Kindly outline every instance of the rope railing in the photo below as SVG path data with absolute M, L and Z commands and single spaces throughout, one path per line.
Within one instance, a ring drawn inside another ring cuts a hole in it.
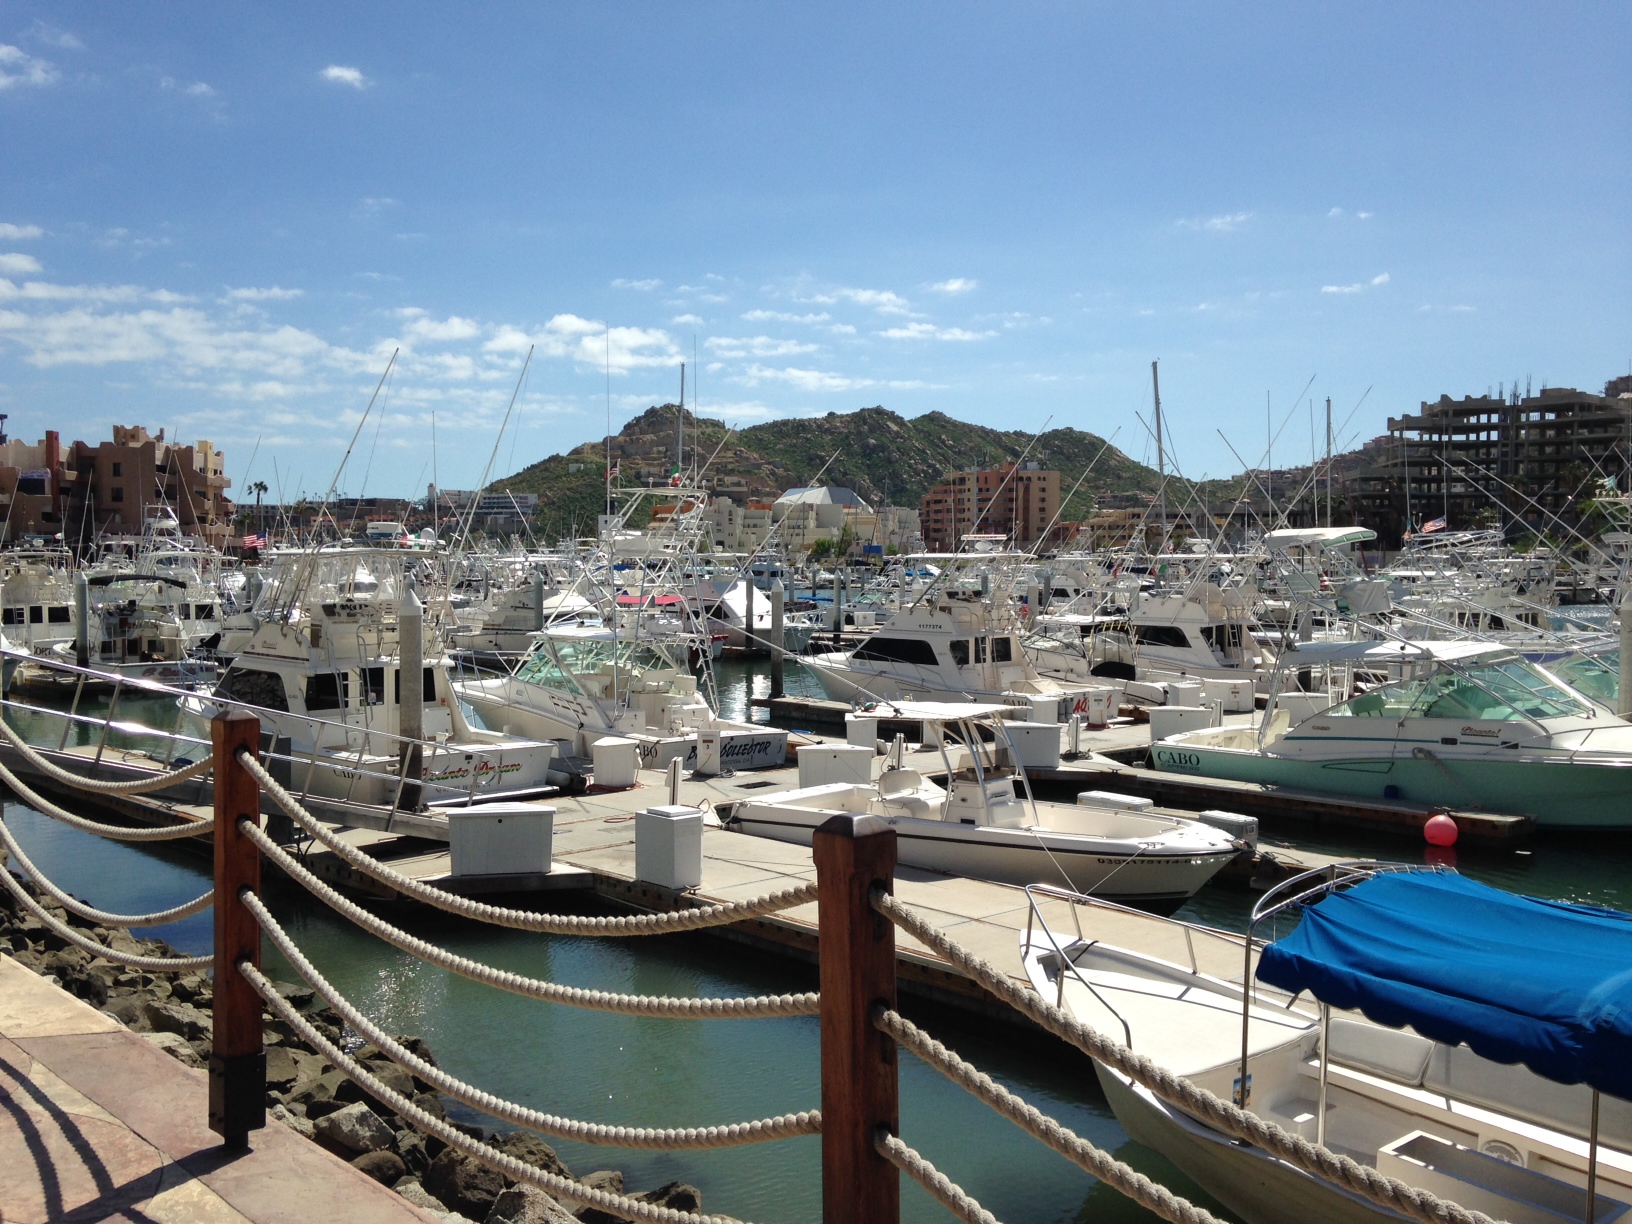
M 517 1181 L 525 1182 L 555 1197 L 602 1210 L 642 1224 L 743 1224 L 727 1217 L 686 1213 L 594 1188 L 570 1178 L 548 1172 L 495 1149 L 424 1110 L 380 1081 L 366 1067 L 322 1034 L 311 1022 L 278 993 L 276 986 L 252 964 L 238 962 L 239 974 L 270 1008 L 312 1047 L 365 1091 L 417 1129 Z
M 36 885 L 71 913 L 92 922 L 111 927 L 125 928 L 159 926 L 197 913 L 213 904 L 214 896 L 213 888 L 193 900 L 165 910 L 139 915 L 123 915 L 99 910 L 79 900 L 59 887 L 41 872 L 29 858 L 10 830 L 4 818 L 0 816 L 0 843 Z
M 138 795 L 166 789 L 178 783 L 210 772 L 214 766 L 213 758 L 205 758 L 179 769 L 166 772 L 155 776 L 115 782 L 92 779 L 63 768 L 47 758 L 25 740 L 20 733 L 0 719 L 0 737 L 7 741 L 24 759 L 47 776 L 64 785 L 93 794 L 122 795 Z
M 1296 1135 L 1201 1088 L 1109 1038 L 1026 988 L 922 919 L 881 888 L 871 894 L 872 907 L 1011 1007 L 1104 1065 L 1138 1083 L 1169 1104 L 1300 1169 L 1394 1211 L 1427 1224 L 1496 1224 L 1490 1216 L 1438 1197 Z
M 1222 1224 L 1209 1211 L 1194 1205 L 1102 1150 L 999 1084 L 892 1009 L 877 1008 L 873 1018 L 874 1026 L 954 1083 L 1093 1176 L 1173 1224 Z
M 213 828 L 213 820 L 208 819 L 177 824 L 151 827 L 128 827 L 97 822 L 78 815 L 43 797 L 4 765 L 0 763 L 0 781 L 28 805 L 53 819 L 82 831 L 113 840 L 137 842 L 165 841 L 209 834 Z
M 213 956 L 177 957 L 153 957 L 124 952 L 105 945 L 59 920 L 30 896 L 20 881 L 8 870 L 0 867 L 0 880 L 21 906 L 59 938 L 96 956 L 127 967 L 153 973 L 183 973 L 211 967 L 214 962 Z
M 893 1166 L 906 1173 L 955 1216 L 967 1224 L 1001 1224 L 995 1216 L 918 1152 L 882 1128 L 874 1136 L 875 1151 Z
M 455 895 L 398 872 L 351 844 L 317 819 L 248 752 L 238 754 L 240 763 L 274 801 L 303 831 L 351 866 L 400 893 L 447 912 L 484 923 L 538 933 L 622 937 L 693 931 L 729 924 L 806 904 L 816 899 L 816 885 L 808 884 L 776 892 L 747 902 L 703 906 L 669 913 L 598 917 L 546 914 L 491 905 Z
M 240 898 L 296 972 L 362 1037 L 418 1078 L 451 1097 L 502 1120 L 549 1135 L 594 1144 L 646 1150 L 705 1150 L 742 1146 L 820 1132 L 820 1113 L 808 1111 L 744 1123 L 697 1128 L 646 1128 L 589 1123 L 540 1112 L 492 1095 L 459 1079 L 414 1054 L 364 1014 L 320 973 L 256 896 L 246 891 Z
M 554 1003 L 620 1014 L 681 1019 L 739 1019 L 817 1015 L 819 997 L 814 993 L 738 998 L 692 998 L 622 994 L 560 985 L 506 971 L 463 957 L 409 934 L 353 902 L 325 883 L 251 822 L 242 819 L 237 831 L 259 848 L 263 855 L 318 899 L 362 929 L 418 959 L 501 990 Z

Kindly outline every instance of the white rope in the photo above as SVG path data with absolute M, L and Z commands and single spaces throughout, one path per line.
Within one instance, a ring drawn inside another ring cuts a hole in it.
M 239 827 L 278 867 L 341 915 L 404 952 L 465 977 L 508 992 L 576 1007 L 639 1016 L 687 1019 L 756 1018 L 814 1015 L 819 1011 L 817 993 L 741 998 L 684 998 L 620 994 L 558 985 L 504 971 L 457 955 L 413 936 L 348 900 L 309 871 L 248 820 L 240 820 Z
M 213 966 L 213 956 L 164 958 L 125 953 L 106 946 L 61 922 L 30 897 L 20 881 L 7 870 L 0 868 L 0 879 L 24 908 L 62 939 L 111 962 L 150 972 L 186 972 Z
M 213 766 L 213 755 L 182 768 L 152 777 L 119 782 L 94 780 L 64 769 L 47 759 L 23 738 L 20 733 L 0 719 L 0 735 L 12 745 L 24 759 L 50 777 L 66 785 L 89 792 L 122 795 L 134 795 L 165 789 L 175 784 L 207 773 Z
M 600 1209 L 643 1224 L 742 1224 L 726 1217 L 685 1213 L 594 1188 L 566 1177 L 539 1169 L 474 1139 L 442 1119 L 438 1119 L 382 1083 L 361 1064 L 330 1041 L 278 993 L 272 982 L 248 962 L 239 962 L 238 969 L 271 1008 L 317 1052 L 350 1077 L 356 1084 L 416 1128 L 518 1181 L 524 1181 L 556 1197 Z
M 1182 1198 L 1087 1141 L 996 1082 L 893 1010 L 879 1007 L 874 1016 L 875 1026 L 961 1087 L 1079 1167 L 1173 1224 L 1222 1224 L 1215 1216 Z
M 213 888 L 195 899 L 170 909 L 142 915 L 122 915 L 99 910 L 80 901 L 61 889 L 41 873 L 28 857 L 11 832 L 4 819 L 0 815 L 0 842 L 38 887 L 53 898 L 67 910 L 92 922 L 111 927 L 125 928 L 158 926 L 202 911 L 213 903 Z
M 413 1074 L 444 1093 L 493 1116 L 545 1134 L 596 1144 L 646 1150 L 697 1150 L 735 1147 L 820 1132 L 820 1112 L 808 1111 L 745 1123 L 697 1128 L 666 1129 L 618 1126 L 583 1122 L 536 1111 L 495 1096 L 454 1077 L 408 1050 L 361 1012 L 314 967 L 257 896 L 247 890 L 239 896 L 271 940 L 295 969 L 357 1033 Z
M 871 892 L 874 907 L 1004 1002 L 1106 1066 L 1145 1086 L 1155 1095 L 1225 1133 L 1244 1140 L 1302 1170 L 1426 1224 L 1496 1224 L 1491 1217 L 1440 1198 L 1298 1136 L 1203 1089 L 1107 1037 L 1015 981 L 926 922 L 878 887 Z
M 211 833 L 214 826 L 213 817 L 177 825 L 140 828 L 112 825 L 93 821 L 69 811 L 40 795 L 4 765 L 0 763 L 0 780 L 27 805 L 60 822 L 90 833 L 110 839 L 135 842 L 172 840 Z
M 344 840 L 319 821 L 246 750 L 240 750 L 238 760 L 276 803 L 308 834 L 352 866 L 401 893 L 439 909 L 485 923 L 534 932 L 567 935 L 630 936 L 691 931 L 732 923 L 815 901 L 817 889 L 814 883 L 777 892 L 746 902 L 705 906 L 670 913 L 606 917 L 560 916 L 494 906 L 455 895 L 395 871 Z
M 967 1224 L 1000 1224 L 996 1217 L 913 1148 L 881 1128 L 875 1137 L 875 1150 L 897 1168 L 905 1172 L 954 1215 Z

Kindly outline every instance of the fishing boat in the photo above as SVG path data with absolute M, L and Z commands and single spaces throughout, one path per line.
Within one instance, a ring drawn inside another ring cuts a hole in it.
M 729 824 L 745 833 L 808 845 L 821 823 L 840 813 L 867 813 L 883 817 L 896 832 L 899 861 L 908 866 L 1021 885 L 1053 880 L 1084 892 L 1153 907 L 1174 908 L 1190 897 L 1244 848 L 1230 834 L 1197 821 L 1125 808 L 1036 802 L 1002 717 L 1013 710 L 999 703 L 901 701 L 879 708 L 878 713 L 923 724 L 926 738 L 918 756 L 897 743 L 876 780 L 823 783 L 755 797 L 732 806 Z M 944 787 L 924 774 L 938 771 L 948 779 Z
M 1270 784 L 1318 791 L 1532 816 L 1541 827 L 1632 829 L 1632 725 L 1501 643 L 1444 641 L 1298 642 L 1281 655 L 1260 725 L 1213 727 L 1176 734 L 1151 744 L 1151 758 L 1157 770 Z
M 1033 987 L 1078 1019 L 1166 1069 L 1304 1139 L 1438 1197 L 1516 1224 L 1627 1220 L 1632 1206 L 1632 993 L 1624 968 L 1632 959 L 1632 916 L 1515 896 L 1442 870 L 1344 863 L 1286 880 L 1258 903 L 1246 938 L 1182 924 L 1181 959 L 1170 961 L 1047 926 L 1063 901 L 1092 915 L 1103 903 L 1033 888 L 1031 921 L 1019 942 Z M 1249 1224 L 1363 1224 L 1405 1218 L 1195 1117 L 1119 1071 L 1095 1062 L 1096 1073 L 1117 1119 L 1135 1140 L 1161 1153 Z M 1287 937 L 1261 947 L 1252 933 L 1296 913 L 1301 921 Z

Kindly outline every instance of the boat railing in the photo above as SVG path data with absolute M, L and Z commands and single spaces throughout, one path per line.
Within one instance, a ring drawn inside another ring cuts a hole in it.
M 347 783 L 344 795 L 321 797 L 347 804 L 371 802 L 357 797 L 360 784 L 376 781 L 392 796 L 390 809 L 397 809 L 405 792 L 416 786 L 424 804 L 432 808 L 472 803 L 487 796 L 502 777 L 503 757 L 515 754 L 513 745 L 460 742 L 455 749 L 467 760 L 458 781 L 408 778 L 409 746 L 418 743 L 425 751 L 443 746 L 434 735 L 418 741 L 378 728 L 283 712 L 278 717 L 294 721 L 310 732 L 312 748 L 294 748 L 292 738 L 268 728 L 270 744 L 262 759 L 287 768 L 289 785 L 306 802 L 320 771 L 337 772 Z M 100 766 L 108 751 L 143 751 L 160 769 L 175 769 L 177 757 L 191 750 L 207 756 L 211 741 L 179 729 L 170 730 L 116 717 L 121 699 L 131 693 L 175 700 L 179 718 L 189 701 L 210 707 L 197 713 L 206 719 L 217 710 L 244 710 L 263 720 L 267 710 L 227 696 L 177 687 L 148 678 L 115 675 L 15 651 L 9 658 L 37 663 L 75 677 L 74 696 L 67 710 L 4 698 L 3 709 L 63 723 L 55 742 L 35 745 L 65 753 L 76 726 L 97 728 L 92 766 Z M 106 713 L 80 713 L 81 698 L 88 683 L 104 684 L 114 685 Z M 109 743 L 113 733 L 133 742 L 144 738 L 162 745 L 162 753 Z M 397 768 L 380 769 L 378 758 L 396 756 Z
M 1189 971 L 1195 977 L 1205 976 L 1196 951 L 1196 936 L 1225 945 L 1230 954 L 1237 954 L 1248 941 L 1244 935 L 1147 911 L 1091 895 L 1047 884 L 1025 886 L 1028 904 L 1025 950 L 1030 951 L 1034 923 L 1053 938 L 1041 909 L 1043 900 L 1065 901 L 1069 906 L 1078 941 L 1088 943 L 1082 929 L 1080 907 L 1086 906 L 1125 914 L 1175 930 L 1183 938 Z

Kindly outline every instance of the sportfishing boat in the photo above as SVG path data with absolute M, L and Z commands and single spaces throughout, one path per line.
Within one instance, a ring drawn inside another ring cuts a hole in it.
M 1439 641 L 1296 642 L 1280 659 L 1259 726 L 1223 726 L 1184 732 L 1151 744 L 1152 763 L 1158 770 L 1288 786 L 1295 788 L 1533 816 L 1542 827 L 1632 829 L 1632 726 L 1511 648 L 1498 643 Z
M 1448 1201 L 1518 1224 L 1627 1220 L 1632 1206 L 1632 994 L 1624 967 L 1632 961 L 1632 915 L 1511 895 L 1446 871 L 1346 863 L 1285 880 L 1258 902 L 1247 938 L 1180 924 L 1179 960 L 1170 961 L 1047 926 L 1066 901 L 1078 924 L 1104 904 L 1046 889 L 1031 889 L 1032 915 L 1020 944 L 1027 975 L 1039 993 L 1133 1052 L 1301 1138 Z M 1117 1119 L 1134 1139 L 1162 1154 L 1249 1224 L 1362 1223 L 1406 1218 L 1191 1115 L 1122 1072 L 1096 1062 L 1094 1068 Z M 1289 935 L 1264 947 L 1251 936 L 1294 911 L 1301 919 Z
M 1190 897 L 1244 848 L 1226 832 L 1195 821 L 1136 810 L 1035 801 L 1016 761 L 1021 759 L 1001 717 L 1013 709 L 998 703 L 901 701 L 879 708 L 878 713 L 923 724 L 926 740 L 917 756 L 897 743 L 875 781 L 834 782 L 757 796 L 732 806 L 729 824 L 745 833 L 808 845 L 817 826 L 838 813 L 868 813 L 882 817 L 896 830 L 899 861 L 910 866 L 1014 884 L 1061 881 L 1076 890 L 1147 906 L 1174 908 Z M 945 788 L 924 775 L 938 771 L 948 779 Z

